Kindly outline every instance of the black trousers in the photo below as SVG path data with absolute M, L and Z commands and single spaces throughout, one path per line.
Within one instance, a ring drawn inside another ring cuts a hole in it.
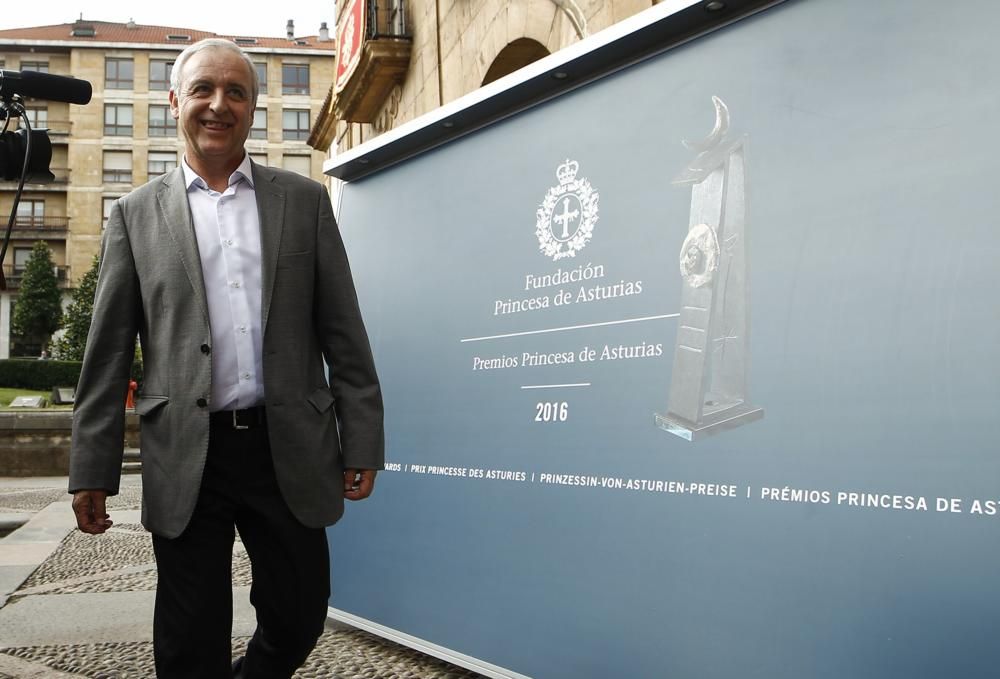
M 329 557 L 325 529 L 306 528 L 291 514 L 278 489 L 264 425 L 241 431 L 212 424 L 208 455 L 196 509 L 186 530 L 175 539 L 152 536 L 158 574 L 154 619 L 154 652 L 157 675 L 160 679 L 231 679 L 232 589 L 231 569 L 235 527 L 239 532 L 251 562 L 253 581 L 250 596 L 257 618 L 257 628 L 247 647 L 239 676 L 243 679 L 281 679 L 290 677 L 309 655 L 324 627 L 330 590 Z

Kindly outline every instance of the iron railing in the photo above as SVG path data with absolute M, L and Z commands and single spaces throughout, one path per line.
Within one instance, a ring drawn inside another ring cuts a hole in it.
M 26 186 L 32 186 L 31 190 L 37 190 L 36 185 L 43 188 L 58 185 L 68 184 L 70 170 L 67 168 L 50 167 L 49 170 L 54 176 L 53 181 L 36 181 L 29 177 L 26 182 Z M 12 181 L 0 180 L 0 189 L 7 190 L 16 189 L 18 181 Z
M 406 21 L 405 0 L 370 0 L 368 7 L 367 39 L 392 38 L 401 39 L 407 39 L 411 37 L 408 31 L 408 26 Z
M 14 290 L 19 289 L 21 280 L 24 274 L 24 267 L 16 267 L 12 264 L 3 264 L 3 271 L 9 290 Z M 54 271 L 56 275 L 58 287 L 62 289 L 67 288 L 69 284 L 70 270 L 70 266 L 55 266 Z
M 16 217 L 14 226 L 14 230 L 25 231 L 64 231 L 68 229 L 68 218 L 64 217 Z

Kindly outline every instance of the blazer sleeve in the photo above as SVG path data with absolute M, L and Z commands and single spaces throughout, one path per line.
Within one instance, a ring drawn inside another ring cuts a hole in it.
M 69 491 L 88 489 L 105 489 L 112 495 L 118 493 L 124 447 L 125 411 L 124 406 L 141 314 L 141 301 L 135 267 L 120 200 L 113 204 L 102 242 L 99 272 L 91 323 L 82 368 L 75 399 L 70 460 Z
M 330 369 L 330 382 L 335 401 L 343 459 L 345 468 L 370 469 L 384 469 L 384 438 L 382 397 L 367 333 L 364 326 L 344 245 L 334 217 L 328 192 L 320 184 L 318 202 L 316 279 L 314 316 L 325 359 Z

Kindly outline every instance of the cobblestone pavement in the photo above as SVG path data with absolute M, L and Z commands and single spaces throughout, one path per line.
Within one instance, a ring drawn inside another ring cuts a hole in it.
M 66 489 L 32 489 L 12 489 L 0 493 L 0 512 L 20 513 L 40 510 L 52 503 L 67 498 Z
M 75 531 L 68 533 L 59 545 L 11 595 L 7 606 L 31 596 L 153 591 L 156 577 L 150 537 L 138 523 L 117 524 L 106 534 L 95 539 Z M 480 675 L 357 629 L 333 625 L 322 636 L 315 650 L 295 677 L 301 679 L 474 679 Z M 86 644 L 20 646 L 0 649 L 0 679 L 11 677 L 89 677 L 95 679 L 148 679 L 154 676 L 151 641 L 122 641 Z M 63 488 L 0 488 L 0 513 L 21 514 L 40 511 L 54 502 L 65 502 L 68 497 Z M 141 502 L 141 487 L 123 487 L 121 494 L 109 500 L 109 510 L 136 510 Z M 244 550 L 237 543 L 233 563 L 234 586 L 250 586 L 250 566 Z M 247 637 L 234 637 L 233 642 L 234 656 L 243 652 Z M 24 671 L 11 672 L 10 662 Z M 2 657 L 16 658 L 4 665 Z
M 303 667 L 294 675 L 294 679 L 469 679 L 481 676 L 359 630 L 329 630 L 322 635 L 317 646 Z M 154 676 L 152 642 L 119 642 L 83 645 L 43 646 L 3 649 L 3 653 L 92 679 L 148 679 Z M 242 653 L 248 638 L 233 638 L 233 657 Z

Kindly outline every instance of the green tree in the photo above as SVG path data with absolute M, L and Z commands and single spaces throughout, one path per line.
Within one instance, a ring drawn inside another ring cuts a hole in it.
M 49 248 L 42 240 L 36 242 L 26 263 L 24 273 L 20 283 L 16 306 L 11 321 L 12 332 L 26 339 L 40 341 L 43 350 L 45 350 L 51 336 L 59 327 L 62 315 L 61 298 L 54 266 Z
M 72 300 L 63 317 L 62 327 L 64 331 L 63 335 L 55 340 L 52 347 L 54 357 L 63 360 L 82 361 L 92 317 L 94 299 L 96 291 L 99 263 L 96 254 L 92 262 L 92 266 L 79 282 L 78 286 L 72 295 Z

